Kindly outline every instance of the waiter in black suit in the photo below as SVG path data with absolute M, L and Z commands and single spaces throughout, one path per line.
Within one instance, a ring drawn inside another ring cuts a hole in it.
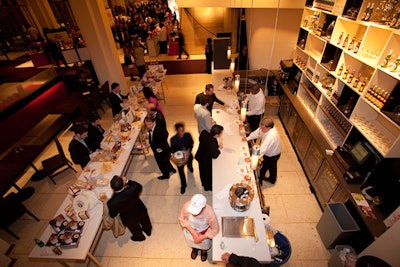
M 109 210 L 109 215 L 113 218 L 120 214 L 122 222 L 128 228 L 132 234 L 131 239 L 133 241 L 141 241 L 145 240 L 145 236 L 143 234 L 144 231 L 148 237 L 150 236 L 152 231 L 152 225 L 146 207 L 139 197 L 142 190 L 142 186 L 141 184 L 131 180 L 127 180 L 127 178 L 115 175 L 110 182 L 110 187 L 114 190 L 114 194 L 107 203 Z
M 109 97 L 109 101 L 112 109 L 112 114 L 114 118 L 124 107 L 123 106 L 123 99 L 127 99 L 129 97 L 120 94 L 121 90 L 120 85 L 117 83 L 112 83 L 111 87 L 112 91 Z
M 100 119 L 96 116 L 92 116 L 89 120 L 88 131 L 88 135 L 87 142 L 89 146 L 89 148 L 93 151 L 97 151 L 95 150 L 100 149 L 100 144 L 103 140 L 105 131 L 102 127 L 100 123 Z
M 158 177 L 159 180 L 169 179 L 170 175 L 170 172 L 175 173 L 177 172 L 172 165 L 170 161 L 171 154 L 171 150 L 168 141 L 168 136 L 169 134 L 166 128 L 156 123 L 155 118 L 151 116 L 146 116 L 145 121 L 144 119 L 145 126 L 148 131 L 149 143 L 152 149 L 155 158 L 159 168 L 163 175 Z
M 91 159 L 90 156 L 91 151 L 87 143 L 86 144 L 86 140 L 88 136 L 88 131 L 85 126 L 79 125 L 74 125 L 73 128 L 75 134 L 69 145 L 69 150 L 71 157 L 72 161 L 76 164 L 77 164 L 81 165 L 82 169 L 86 166 Z

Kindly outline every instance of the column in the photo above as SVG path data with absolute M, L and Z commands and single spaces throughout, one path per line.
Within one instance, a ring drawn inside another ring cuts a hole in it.
M 51 29 L 58 28 L 59 26 L 52 10 L 47 0 L 38 0 L 34 1 L 24 1 L 25 4 L 29 10 L 30 13 L 35 21 L 36 25 L 42 27 L 38 29 L 42 35 L 43 37 L 43 28 L 47 28 Z
M 88 48 L 93 65 L 99 80 L 101 84 L 108 80 L 110 84 L 116 82 L 120 84 L 124 94 L 128 93 L 127 82 L 125 78 L 114 39 L 113 39 L 110 22 L 107 16 L 103 0 L 70 0 L 70 5 L 75 18 Z

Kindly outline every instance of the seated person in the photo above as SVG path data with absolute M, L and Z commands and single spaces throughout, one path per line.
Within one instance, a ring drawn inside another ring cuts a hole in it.
M 121 93 L 121 89 L 119 84 L 117 83 L 112 83 L 111 87 L 112 91 L 109 97 L 109 101 L 112 109 L 112 116 L 115 117 L 115 115 L 119 114 L 124 108 L 123 103 L 123 99 L 127 99 L 129 97 L 127 96 L 119 94 Z
M 88 136 L 87 140 L 86 140 L 89 147 L 92 151 L 97 151 L 95 150 L 100 149 L 100 144 L 103 140 L 105 131 L 102 127 L 100 123 L 100 119 L 96 116 L 92 116 L 89 120 L 88 131 Z
M 73 125 L 73 130 L 75 134 L 69 145 L 69 150 L 71 157 L 72 161 L 76 164 L 79 164 L 82 168 L 83 169 L 88 163 L 91 159 L 90 157 L 91 151 L 85 140 L 88 136 L 88 130 L 82 125 Z

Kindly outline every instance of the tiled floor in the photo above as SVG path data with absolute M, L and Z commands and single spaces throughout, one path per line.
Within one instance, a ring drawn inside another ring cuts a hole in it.
M 130 234 L 128 230 L 124 236 L 115 239 L 110 232 L 104 232 L 93 255 L 105 266 L 139 266 L 143 267 L 154 266 L 213 266 L 210 256 L 207 262 L 189 259 L 191 250 L 186 244 L 177 220 L 179 211 L 184 202 L 190 199 L 193 194 L 203 191 L 201 186 L 196 161 L 194 164 L 195 170 L 194 174 L 188 173 L 188 187 L 184 196 L 179 193 L 180 183 L 178 174 L 173 175 L 170 179 L 161 181 L 156 179 L 159 174 L 153 155 L 149 155 L 146 161 L 143 156 L 135 157 L 126 176 L 142 184 L 144 188 L 142 198 L 148 208 L 153 225 L 153 234 L 144 241 L 139 243 L 130 241 Z M 263 189 L 266 203 L 270 208 L 271 225 L 286 235 L 290 240 L 292 247 L 292 254 L 290 260 L 283 266 L 299 267 L 308 266 L 315 267 L 326 266 L 329 258 L 329 253 L 323 246 L 315 227 L 322 213 L 314 197 L 310 192 L 306 178 L 280 122 L 278 117 L 274 117 L 276 125 L 281 135 L 283 142 L 283 148 L 282 155 L 278 163 L 278 182 L 274 185 L 264 182 Z M 57 185 L 51 184 L 48 179 L 37 182 L 28 182 L 27 186 L 33 186 L 36 190 L 35 194 L 25 202 L 26 206 L 41 219 L 40 223 L 25 215 L 10 227 L 21 236 L 21 240 L 16 240 L 1 230 L 0 237 L 10 243 L 16 244 L 10 256 L 17 259 L 15 266 L 53 266 L 58 265 L 52 261 L 48 263 L 28 260 L 28 255 L 34 245 L 33 239 L 39 236 L 66 196 L 66 188 L 74 179 L 76 174 L 69 170 L 56 177 Z M 205 74 L 167 76 L 166 80 L 167 88 L 165 89 L 166 101 L 161 103 L 164 111 L 170 136 L 174 135 L 173 125 L 180 120 L 185 122 L 187 130 L 191 132 L 195 140 L 198 140 L 197 126 L 193 114 L 193 106 L 195 95 L 203 90 L 205 84 L 211 82 L 211 75 Z M 55 153 L 55 146 L 51 145 L 37 160 L 36 165 L 40 166 L 41 160 Z M 71 131 L 67 131 L 60 137 L 65 151 L 72 136 Z M 111 112 L 109 108 L 102 118 L 102 125 L 107 128 L 111 123 Z M 204 192 L 210 203 L 211 201 L 211 192 Z M 72 263 L 71 266 L 85 266 L 81 263 Z M 24 177 L 30 177 L 33 171 L 28 171 Z M 26 182 L 21 181 L 21 186 Z

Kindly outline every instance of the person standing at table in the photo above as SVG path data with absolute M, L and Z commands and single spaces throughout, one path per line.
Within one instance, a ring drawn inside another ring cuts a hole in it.
M 149 103 L 153 103 L 160 112 L 163 113 L 162 107 L 159 105 L 157 96 L 156 96 L 151 88 L 146 86 L 147 87 L 143 87 L 142 91 L 144 96 L 147 100 Z
M 89 146 L 92 151 L 97 151 L 95 150 L 100 149 L 100 144 L 102 141 L 104 137 L 105 130 L 101 126 L 99 117 L 95 116 L 93 116 L 89 118 L 88 131 L 88 135 L 87 142 Z
M 220 149 L 222 149 L 222 143 L 219 144 L 218 139 L 222 136 L 223 132 L 223 127 L 217 124 L 211 127 L 210 133 L 205 130 L 202 131 L 199 138 L 199 146 L 195 156 L 195 158 L 198 162 L 199 166 L 200 177 L 202 185 L 205 191 L 212 191 L 212 159 L 216 159 L 220 154 Z
M 156 123 L 164 127 L 165 128 L 167 128 L 166 123 L 165 117 L 164 116 L 156 107 L 153 103 L 150 103 L 146 105 L 146 108 L 148 116 L 153 116 L 156 122 Z
M 146 64 L 144 56 L 144 48 L 140 43 L 139 39 L 134 40 L 133 56 L 135 60 L 135 63 L 139 73 L 139 75 L 141 80 L 143 76 L 146 72 Z
M 165 28 L 164 23 L 160 23 L 160 30 L 158 34 L 158 40 L 160 47 L 160 54 L 167 54 L 168 47 L 168 35 L 166 27 Z
M 187 166 L 189 171 L 193 174 L 193 159 L 192 150 L 194 142 L 192 137 L 190 133 L 184 131 L 184 127 L 183 123 L 176 123 L 175 126 L 176 134 L 170 140 L 171 147 L 172 153 L 179 151 L 184 151 L 185 155 L 185 158 L 187 158 Z M 184 195 L 187 184 L 186 177 L 184 172 L 184 168 L 185 164 L 184 165 L 178 166 L 178 170 L 181 182 L 181 186 L 180 193 Z
M 191 200 L 185 203 L 182 208 L 179 217 L 179 221 L 184 233 L 185 238 L 188 246 L 192 248 L 191 257 L 193 260 L 197 258 L 199 249 L 201 252 L 201 261 L 206 261 L 208 256 L 207 252 L 210 248 L 212 244 L 212 240 L 219 231 L 219 227 L 216 215 L 212 207 L 207 204 L 207 200 L 205 196 L 201 194 L 195 194 L 191 199 Z
M 150 147 L 151 147 L 158 166 L 162 174 L 162 175 L 157 178 L 160 180 L 170 179 L 170 172 L 176 173 L 175 169 L 172 165 L 170 161 L 171 151 L 170 147 L 168 143 L 168 132 L 166 128 L 162 126 L 157 124 L 154 117 L 150 116 L 146 116 L 144 120 L 145 127 L 148 132 L 148 136 Z
M 182 29 L 180 28 L 178 28 L 178 37 L 179 51 L 179 55 L 177 59 L 181 59 L 182 52 L 183 53 L 185 53 L 187 57 L 186 59 L 190 58 L 189 57 L 189 53 L 185 50 L 185 45 L 184 36 L 182 32 Z
M 213 124 L 213 120 L 210 113 L 207 108 L 210 105 L 211 101 L 211 97 L 208 95 L 201 95 L 199 103 L 194 105 L 194 113 L 195 117 L 197 120 L 199 135 L 204 130 L 208 131 L 209 132 Z
M 255 258 L 243 256 L 239 256 L 233 253 L 230 253 L 226 252 L 221 256 L 221 260 L 225 263 L 230 263 L 228 264 L 236 266 L 241 267 L 258 267 L 262 266 L 260 264 Z
M 206 64 L 206 73 L 211 74 L 212 72 L 212 67 L 213 55 L 212 40 L 211 38 L 207 38 L 207 44 L 205 48 Z
M 86 140 L 88 136 L 88 130 L 82 125 L 74 125 L 73 128 L 74 133 L 74 137 L 73 138 L 69 144 L 69 150 L 71 157 L 72 161 L 76 164 L 79 164 L 82 168 L 83 169 L 88 163 L 91 160 L 90 155 L 92 151 L 91 150 L 86 142 Z
M 143 232 L 148 236 L 151 236 L 152 226 L 146 207 L 139 197 L 142 191 L 142 185 L 139 183 L 120 176 L 115 175 L 110 181 L 110 185 L 114 192 L 113 196 L 108 200 L 107 204 L 109 211 L 109 215 L 113 218 L 120 214 L 122 223 L 129 229 L 132 234 L 130 239 L 133 241 L 142 241 L 146 239 Z
M 112 116 L 114 117 L 118 114 L 124 109 L 123 100 L 128 98 L 128 96 L 122 95 L 120 85 L 117 83 L 112 83 L 111 88 L 112 91 L 109 97 L 109 101 L 112 109 Z
M 248 137 L 243 137 L 241 141 L 247 141 L 256 139 L 261 137 L 260 154 L 263 158 L 262 165 L 260 171 L 259 183 L 262 185 L 263 180 L 270 182 L 271 184 L 275 184 L 277 177 L 277 162 L 280 157 L 281 153 L 281 142 L 280 137 L 271 117 L 264 117 L 261 121 L 258 129 L 250 133 Z M 269 171 L 269 178 L 265 177 L 267 171 Z
M 200 99 L 202 95 L 207 95 L 211 97 L 211 101 L 207 108 L 211 114 L 212 111 L 214 101 L 224 106 L 225 107 L 229 108 L 229 105 L 225 104 L 222 100 L 218 99 L 215 93 L 214 92 L 214 86 L 211 84 L 207 84 L 205 87 L 205 91 L 196 95 L 195 104 L 199 104 L 200 103 Z
M 255 131 L 259 126 L 260 122 L 265 110 L 265 96 L 262 89 L 256 84 L 251 87 L 250 92 L 250 93 L 247 97 L 248 102 L 247 115 L 247 119 L 250 125 L 251 131 Z

